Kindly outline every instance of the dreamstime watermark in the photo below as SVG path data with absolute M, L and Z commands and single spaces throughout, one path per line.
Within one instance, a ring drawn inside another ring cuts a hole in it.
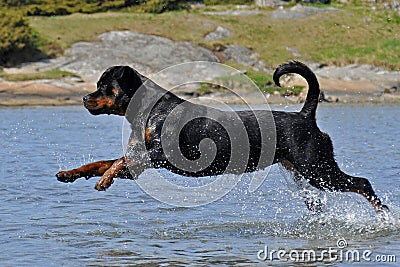
M 264 169 L 272 164 L 275 152 L 276 136 L 274 119 L 264 95 L 250 78 L 232 67 L 214 62 L 190 62 L 169 67 L 154 75 L 137 90 L 131 100 L 126 113 L 123 129 L 123 148 L 128 167 L 133 177 L 137 178 L 137 183 L 147 194 L 160 201 L 175 206 L 191 207 L 207 204 L 220 199 L 235 187 L 248 166 L 252 148 L 250 142 L 249 130 L 242 117 L 230 106 L 222 102 L 204 98 L 200 100 L 195 97 L 183 102 L 171 94 L 177 88 L 207 83 L 221 88 L 232 96 L 248 110 L 247 116 L 255 128 L 254 132 L 260 137 L 257 146 L 259 156 L 253 163 L 252 169 Z M 209 174 L 218 169 L 220 175 L 207 184 L 199 186 L 185 186 L 171 182 L 164 171 L 151 168 L 151 174 L 145 177 L 139 176 L 144 170 L 158 164 L 179 173 L 194 176 L 190 174 Z M 262 183 L 266 176 L 252 173 L 249 191 L 253 193 Z M 252 96 L 262 100 L 263 104 L 253 105 L 246 94 L 235 88 L 245 88 L 253 92 Z M 162 133 L 154 139 L 151 134 L 155 131 Z M 152 148 L 146 147 L 146 142 L 151 138 Z M 222 76 L 228 79 L 214 79 Z M 182 143 L 185 138 L 191 142 Z
M 281 249 L 276 250 L 270 249 L 266 244 L 263 249 L 262 249 L 257 252 L 257 259 L 261 261 L 280 261 L 303 262 L 330 262 L 328 263 L 337 262 L 370 262 L 391 263 L 395 263 L 397 260 L 396 255 L 380 254 L 374 254 L 372 250 L 349 249 L 347 241 L 344 239 L 339 239 L 337 242 L 336 247 L 330 247 L 322 249 L 293 249 L 289 250 Z

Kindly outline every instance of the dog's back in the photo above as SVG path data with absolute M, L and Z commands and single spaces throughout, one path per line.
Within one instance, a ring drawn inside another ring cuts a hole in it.
M 286 156 L 292 139 L 296 137 L 294 133 L 310 127 L 316 127 L 315 120 L 315 111 L 317 107 L 320 92 L 318 82 L 313 72 L 306 66 L 300 62 L 292 61 L 278 67 L 274 74 L 274 80 L 279 87 L 279 78 L 283 75 L 289 73 L 297 73 L 306 79 L 309 85 L 309 89 L 305 104 L 300 112 L 289 113 L 264 110 L 249 110 L 233 112 L 229 112 L 191 103 L 186 101 L 169 101 L 168 105 L 161 101 L 154 107 L 146 126 L 147 129 L 152 129 L 151 134 L 146 140 L 146 147 L 154 166 L 166 168 L 176 173 L 189 176 L 203 176 L 216 175 L 224 173 L 240 173 L 253 171 L 264 168 L 279 161 L 285 153 Z M 202 157 L 209 164 L 204 168 L 200 168 Z M 200 144 L 205 140 L 211 141 L 202 150 Z M 169 140 L 180 140 L 173 145 L 169 144 Z M 182 110 L 169 113 L 177 106 Z M 188 163 L 179 165 L 179 161 Z M 277 151 L 275 156 L 275 147 Z M 169 120 L 166 124 L 167 117 Z

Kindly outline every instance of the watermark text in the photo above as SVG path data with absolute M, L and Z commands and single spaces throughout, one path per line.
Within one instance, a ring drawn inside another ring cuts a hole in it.
M 336 247 L 330 247 L 323 249 L 293 249 L 289 250 L 281 249 L 276 250 L 274 249 L 270 249 L 266 244 L 263 249 L 262 249 L 257 252 L 257 259 L 261 261 L 281 261 L 304 262 L 369 262 L 392 263 L 398 262 L 396 255 L 382 254 L 374 254 L 372 250 L 348 249 L 348 245 L 346 239 L 339 239 L 337 242 Z

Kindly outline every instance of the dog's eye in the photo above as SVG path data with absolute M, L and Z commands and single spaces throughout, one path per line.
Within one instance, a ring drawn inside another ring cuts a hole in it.
M 118 90 L 113 87 L 108 86 L 104 85 L 102 85 L 101 89 L 106 95 L 110 96 L 114 95 L 114 96 L 118 95 Z
M 100 84 L 97 86 L 98 90 L 105 92 L 107 92 L 107 88 L 108 89 L 106 85 L 102 84 Z

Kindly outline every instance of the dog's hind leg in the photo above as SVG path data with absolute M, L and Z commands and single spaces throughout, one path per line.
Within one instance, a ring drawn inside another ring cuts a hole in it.
M 300 173 L 296 168 L 290 161 L 286 160 L 281 160 L 280 162 L 283 167 L 292 174 L 293 174 L 294 180 L 296 184 L 297 189 L 302 190 L 301 195 L 307 207 L 310 211 L 315 212 L 317 213 L 322 211 L 324 205 L 323 204 L 321 200 L 317 196 L 310 194 L 310 190 L 305 190 L 304 179 Z
M 113 164 L 116 160 L 117 159 L 113 160 L 99 161 L 96 162 L 87 164 L 75 169 L 63 171 L 58 172 L 56 175 L 58 181 L 65 182 L 73 182 L 79 178 L 84 177 L 87 179 L 97 176 L 102 176 Z
M 375 193 L 368 179 L 360 177 L 356 177 L 348 175 L 340 171 L 339 178 L 335 183 L 334 189 L 343 192 L 354 192 L 360 194 L 368 200 L 372 205 L 377 213 L 386 213 L 390 211 L 387 206 L 382 204 L 381 200 L 379 198 Z
M 387 206 L 383 205 L 381 201 L 374 191 L 368 179 L 360 177 L 351 176 L 341 171 L 337 166 L 333 166 L 333 164 L 330 164 L 331 168 L 324 167 L 322 171 L 315 172 L 311 180 L 310 178 L 310 184 L 315 187 L 321 190 L 329 191 L 350 192 L 354 192 L 359 194 L 366 198 L 372 205 L 377 213 L 387 213 L 389 210 Z

